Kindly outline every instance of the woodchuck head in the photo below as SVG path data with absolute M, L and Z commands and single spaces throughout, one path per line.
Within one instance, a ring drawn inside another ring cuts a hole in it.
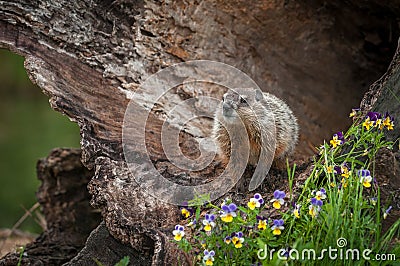
M 263 94 L 260 89 L 246 88 L 236 88 L 238 89 L 233 89 L 224 94 L 223 98 L 223 102 L 221 104 L 222 112 L 222 116 L 225 122 L 233 124 L 238 123 L 242 120 L 240 119 L 245 119 L 249 117 L 254 116 L 254 110 L 263 98 Z

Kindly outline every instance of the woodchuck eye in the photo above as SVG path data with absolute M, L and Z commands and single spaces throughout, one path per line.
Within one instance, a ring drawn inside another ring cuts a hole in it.
M 245 98 L 244 98 L 240 96 L 240 104 L 243 105 L 248 105 L 248 103 Z

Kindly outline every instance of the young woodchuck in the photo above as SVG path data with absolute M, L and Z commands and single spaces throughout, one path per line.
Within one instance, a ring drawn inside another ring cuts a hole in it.
M 287 156 L 293 152 L 298 140 L 298 127 L 297 120 L 290 108 L 284 101 L 271 94 L 262 92 L 258 89 L 248 88 L 231 89 L 223 96 L 223 100 L 216 110 L 213 131 L 213 137 L 225 162 L 234 159 L 233 164 L 239 160 L 247 160 L 240 155 L 249 153 L 248 164 L 255 166 L 260 165 L 256 169 L 254 176 L 261 180 L 250 182 L 250 190 L 255 189 L 265 177 L 273 160 L 279 165 L 283 163 Z M 240 147 L 236 149 L 249 149 L 249 151 L 241 151 L 236 155 L 236 159 L 231 158 L 231 144 L 234 140 L 233 148 Z M 245 146 L 241 145 L 245 140 L 249 145 Z

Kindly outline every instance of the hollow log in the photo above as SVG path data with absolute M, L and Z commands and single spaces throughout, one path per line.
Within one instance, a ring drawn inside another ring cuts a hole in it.
M 84 247 L 86 240 L 90 233 L 101 221 L 99 213 L 90 207 L 89 200 L 89 194 L 86 188 L 88 182 L 93 175 L 93 172 L 84 167 L 80 161 L 81 153 L 80 149 L 54 149 L 47 158 L 39 160 L 37 166 L 37 174 L 39 179 L 42 183 L 36 195 L 46 221 L 46 230 L 34 242 L 27 245 L 20 260 L 20 254 L 16 253 L 11 253 L 0 259 L 0 265 L 16 265 L 20 262 L 22 265 L 59 265 L 70 260 Z
M 300 139 L 293 161 L 304 165 L 298 169 L 298 183 L 306 175 L 309 160 L 318 145 L 337 131 L 346 129 L 350 122 L 347 118 L 350 109 L 359 106 L 365 92 L 361 105 L 363 111 L 373 110 L 388 111 L 400 118 L 398 100 L 399 52 L 396 48 L 400 30 L 397 22 L 400 14 L 399 1 L 314 1 L 310 4 L 291 1 L 164 1 L 88 1 L 36 1 L 18 0 L 14 1 L 0 1 L 0 46 L 25 56 L 25 66 L 32 81 L 38 85 L 48 97 L 52 108 L 66 115 L 80 126 L 82 163 L 94 173 L 88 186 L 93 207 L 100 210 L 106 228 L 113 237 L 142 256 L 142 261 L 151 261 L 152 265 L 173 265 L 187 260 L 170 241 L 171 231 L 180 218 L 178 207 L 148 193 L 141 185 L 150 176 L 149 168 L 154 167 L 169 182 L 191 185 L 202 184 L 212 180 L 222 167 L 217 158 L 201 171 L 185 171 L 171 163 L 161 144 L 163 124 L 179 130 L 179 147 L 185 156 L 192 159 L 198 158 L 204 147 L 198 144 L 210 134 L 212 119 L 200 115 L 205 108 L 198 104 L 182 107 L 181 102 L 199 95 L 220 98 L 224 91 L 217 86 L 190 86 L 191 76 L 184 72 L 169 73 L 182 84 L 168 89 L 168 94 L 153 106 L 147 106 L 155 94 L 164 92 L 163 84 L 152 90 L 141 87 L 152 75 L 175 64 L 195 60 L 210 60 L 228 64 L 245 73 L 264 91 L 269 92 L 283 99 L 292 107 L 301 127 Z M 145 146 L 130 144 L 128 154 L 141 159 L 148 158 L 145 164 L 125 160 L 127 155 L 123 140 L 123 129 L 127 118 L 133 124 L 129 129 L 141 139 L 145 139 Z M 283 173 L 271 171 L 268 178 L 259 190 L 266 193 L 285 185 Z M 145 131 L 136 130 L 140 116 L 125 117 L 125 112 L 131 103 L 136 109 L 148 108 Z M 93 242 L 88 241 L 86 246 L 71 262 L 84 265 L 85 253 L 94 256 Z M 102 226 L 92 233 L 92 238 L 110 241 Z M 399 157 L 392 151 L 393 169 L 398 169 Z M 214 75 L 212 69 L 200 69 L 197 73 Z M 185 121 L 189 114 L 199 114 L 195 121 Z M 391 134 L 394 139 L 400 135 L 398 127 Z M 104 254 L 100 251 L 97 258 L 101 261 Z M 388 71 L 379 79 L 385 71 L 393 56 Z M 233 188 L 230 195 L 234 195 L 238 188 Z M 132 164 L 137 168 L 132 173 Z

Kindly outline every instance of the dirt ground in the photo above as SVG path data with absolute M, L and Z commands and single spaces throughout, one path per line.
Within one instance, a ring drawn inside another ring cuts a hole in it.
M 0 257 L 2 257 L 8 253 L 11 252 L 18 250 L 23 246 L 33 241 L 33 240 L 38 236 L 30 233 L 17 230 L 11 231 L 11 229 L 0 229 Z

